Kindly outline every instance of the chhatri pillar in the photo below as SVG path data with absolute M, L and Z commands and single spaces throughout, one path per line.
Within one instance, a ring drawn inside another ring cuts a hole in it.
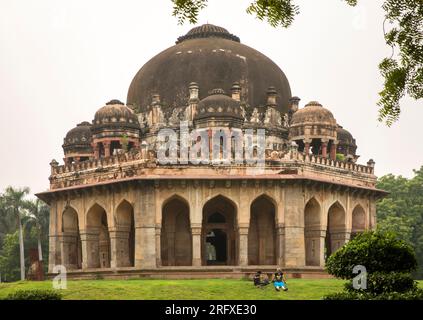
M 327 156 L 328 142 L 330 142 L 326 139 L 322 139 L 321 141 L 322 145 L 321 144 L 322 148 L 322 157 L 326 158 Z
M 107 141 L 103 142 L 103 144 L 105 152 L 105 156 L 106 158 L 111 156 L 111 150 L 110 145 L 111 147 L 111 143 L 110 141 Z
M 336 160 L 336 156 L 337 150 L 338 141 L 333 141 L 331 146 L 330 153 L 330 157 L 332 160 Z
M 303 140 L 304 144 L 304 152 L 307 156 L 310 152 L 310 149 L 312 140 L 310 139 L 305 139 Z

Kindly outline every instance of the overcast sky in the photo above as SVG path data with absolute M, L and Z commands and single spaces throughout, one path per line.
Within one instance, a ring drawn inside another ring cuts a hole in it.
M 62 162 L 63 155 L 61 146 L 66 132 L 80 122 L 93 119 L 95 111 L 113 98 L 125 101 L 130 82 L 142 65 L 155 55 L 174 44 L 175 40 L 194 26 L 187 24 L 178 27 L 176 18 L 172 17 L 172 5 L 170 0 L 119 0 L 71 0 L 0 0 L 0 114 L 1 124 L 0 191 L 9 185 L 30 187 L 33 193 L 48 189 L 49 162 L 54 158 Z M 251 0 L 209 0 L 209 6 L 201 13 L 199 24 L 210 23 L 224 27 L 241 38 L 241 42 L 259 50 L 277 63 L 289 79 L 292 93 L 302 98 L 301 105 L 316 99 L 333 112 L 337 121 L 356 137 L 361 164 L 372 158 L 376 161 L 376 175 L 391 173 L 412 176 L 412 169 L 418 169 L 423 163 L 423 145 L 421 138 L 423 111 L 422 101 L 402 100 L 403 113 L 399 122 L 389 129 L 377 121 L 377 101 L 383 82 L 377 67 L 382 58 L 391 54 L 391 50 L 385 44 L 382 31 L 383 13 L 381 6 L 382 0 L 361 0 L 359 8 L 351 8 L 340 0 L 296 0 L 301 12 L 289 29 L 275 29 L 244 12 Z

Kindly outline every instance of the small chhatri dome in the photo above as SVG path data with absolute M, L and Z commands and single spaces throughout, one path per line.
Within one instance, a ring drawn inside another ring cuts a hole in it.
M 239 102 L 226 95 L 223 89 L 217 88 L 219 89 L 214 89 L 209 92 L 209 96 L 203 99 L 199 103 L 198 108 L 198 112 L 195 118 L 196 119 L 206 118 L 211 117 L 229 117 L 243 119 L 241 107 Z
M 186 40 L 193 39 L 204 38 L 208 38 L 213 37 L 226 39 L 238 42 L 240 42 L 240 38 L 230 33 L 224 28 L 210 24 L 206 24 L 199 26 L 192 29 L 185 35 L 178 38 L 176 45 Z
M 291 127 L 300 124 L 318 124 L 325 125 L 325 124 L 329 125 L 336 126 L 336 121 L 331 111 L 323 107 L 319 102 L 315 101 L 310 101 L 304 108 L 300 109 L 294 113 L 292 118 Z
M 138 119 L 136 115 L 133 110 L 126 106 L 118 100 L 112 100 L 103 107 L 98 110 L 95 115 L 93 122 L 94 126 L 109 125 L 113 124 L 134 127 L 139 127 Z
M 64 139 L 63 149 L 66 152 L 76 148 L 83 148 L 88 146 L 90 149 L 91 143 L 91 129 L 92 125 L 88 122 L 84 122 L 77 124 L 77 126 L 69 131 Z
M 339 143 L 338 146 L 338 153 L 342 153 L 346 156 L 351 155 L 356 156 L 356 152 L 357 148 L 356 141 L 353 137 L 351 133 L 342 127 L 342 126 L 338 125 L 337 132 L 337 139 Z

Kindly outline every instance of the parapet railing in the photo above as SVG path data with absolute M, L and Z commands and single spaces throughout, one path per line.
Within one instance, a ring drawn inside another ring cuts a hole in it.
M 328 166 L 356 172 L 361 173 L 370 174 L 374 174 L 374 165 L 362 165 L 347 161 L 335 160 L 325 157 L 307 154 L 300 152 L 289 152 L 289 158 L 292 160 L 302 161 L 301 162 L 314 164 Z
M 75 162 L 70 164 L 58 165 L 57 162 L 51 165 L 52 175 L 56 175 L 68 173 L 84 171 L 92 169 L 98 170 L 104 167 L 109 167 L 115 165 L 121 165 L 127 163 L 138 161 L 142 164 L 147 165 L 150 163 L 159 165 L 157 158 L 151 153 L 147 154 L 143 154 L 140 152 L 126 152 L 128 153 L 114 155 L 107 157 L 102 157 L 98 159 L 92 159 L 80 162 Z M 374 174 L 374 164 L 370 165 L 362 165 L 347 161 L 335 160 L 325 157 L 308 154 L 294 150 L 291 150 L 286 152 L 276 151 L 271 152 L 269 155 L 266 155 L 266 162 L 270 166 L 274 165 L 276 166 L 289 161 L 296 161 L 308 164 L 313 164 L 346 170 L 348 171 L 367 174 Z

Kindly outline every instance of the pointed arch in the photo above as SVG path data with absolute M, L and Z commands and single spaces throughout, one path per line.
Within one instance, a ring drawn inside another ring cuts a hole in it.
M 328 257 L 338 249 L 345 243 L 346 223 L 346 212 L 345 208 L 339 201 L 335 201 L 329 208 L 327 218 L 326 245 L 326 251 L 325 256 Z
M 107 221 L 107 215 L 106 211 L 103 206 L 99 205 L 98 203 L 94 203 L 87 212 L 86 219 L 86 224 L 87 228 L 89 228 L 98 227 L 102 225 L 102 219 L 104 219 L 104 214 L 106 217 L 106 223 Z
M 227 197 L 220 194 L 207 200 L 203 207 L 202 240 L 202 265 L 235 265 L 237 260 L 238 235 L 235 227 L 237 219 L 237 207 L 236 203 Z M 214 222 L 208 218 L 216 214 L 217 213 L 224 217 L 224 222 Z
M 89 240 L 86 241 L 87 251 L 87 267 L 90 268 L 110 268 L 111 264 L 111 253 L 110 238 L 108 224 L 107 213 L 105 209 L 97 203 L 94 203 L 87 212 L 86 219 L 86 232 L 90 235 Z
M 352 238 L 356 236 L 359 233 L 364 231 L 366 226 L 365 219 L 366 221 L 366 214 L 365 210 L 361 204 L 357 204 L 353 210 L 351 220 L 352 218 L 351 225 L 351 236 Z
M 182 197 L 175 194 L 164 201 L 162 207 L 161 245 L 160 244 L 162 266 L 188 266 L 192 265 L 192 241 L 190 219 L 190 210 L 189 203 Z
M 177 200 L 182 202 L 189 207 L 189 201 L 183 196 L 178 193 L 175 193 L 173 194 L 167 198 L 162 202 L 162 209 L 170 202 L 174 200 Z
M 66 266 L 69 270 L 76 269 L 82 269 L 82 246 L 79 228 L 79 224 L 78 213 L 73 207 L 69 206 L 65 208 L 62 214 L 62 230 L 63 238 L 62 245 L 63 243 L 62 252 L 62 264 Z
M 207 204 L 218 201 L 219 199 L 222 200 L 223 203 L 227 203 L 231 204 L 231 205 L 235 211 L 235 213 L 237 213 L 239 207 L 237 202 L 227 196 L 224 195 L 220 193 L 213 195 L 206 198 L 203 203 L 203 209 Z
M 276 205 L 274 200 L 266 194 L 262 194 L 253 201 L 250 206 L 250 223 L 248 235 L 248 263 L 251 265 L 272 265 L 276 264 L 276 224 L 275 226 Z
M 312 197 L 306 204 L 304 208 L 304 228 L 305 258 L 305 262 L 306 266 L 319 266 L 323 264 L 323 248 L 324 246 L 321 235 L 322 225 L 322 219 L 321 206 L 315 197 Z
M 124 198 L 116 208 L 115 212 L 116 218 L 116 232 L 118 236 L 115 241 L 116 249 L 116 267 L 133 267 L 135 262 L 135 228 L 134 209 L 131 203 Z

